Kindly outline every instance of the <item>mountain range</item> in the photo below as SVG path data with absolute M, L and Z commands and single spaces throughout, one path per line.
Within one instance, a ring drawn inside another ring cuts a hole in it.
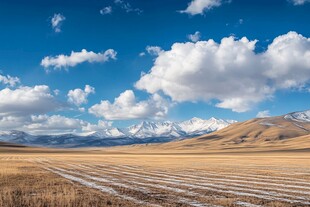
M 277 151 L 283 151 L 304 152 L 310 150 L 310 110 L 307 111 L 295 112 L 280 116 L 260 118 L 256 118 L 246 121 L 236 123 L 215 132 L 188 139 L 175 142 L 147 145 L 137 145 L 128 149 L 123 150 L 128 151 L 135 153 L 138 152 L 155 152 L 159 150 L 162 152 L 166 151 L 173 152 L 185 152 L 185 151 L 193 153 L 218 152 L 238 152 Z M 117 148 L 118 151 L 122 151 L 123 149 Z
M 125 145 L 149 143 L 159 143 L 166 142 L 188 138 L 210 133 L 224 128 L 235 122 L 234 120 L 225 120 L 213 118 L 213 117 L 207 120 L 200 119 L 195 117 L 187 121 L 179 122 L 166 121 L 164 122 L 158 122 L 144 121 L 139 124 L 124 128 L 113 128 L 113 127 L 98 131 L 94 131 L 82 134 L 72 134 L 50 135 L 32 135 L 18 130 L 4 131 L 0 132 L 0 141 L 26 145 L 52 147 L 91 147 L 112 146 Z

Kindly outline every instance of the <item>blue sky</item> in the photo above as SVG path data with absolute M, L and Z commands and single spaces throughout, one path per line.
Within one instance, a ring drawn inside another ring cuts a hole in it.
M 286 50 L 301 54 L 305 60 L 309 57 L 310 9 L 310 1 L 264 0 L 178 0 L 156 1 L 128 0 L 46 1 L 5 1 L 0 1 L 0 68 L 2 77 L 17 77 L 19 82 L 11 85 L 0 79 L 0 97 L 6 100 L 0 101 L 0 117 L 1 129 L 8 128 L 26 129 L 30 131 L 38 126 L 45 126 L 48 132 L 51 117 L 59 124 L 64 121 L 70 125 L 64 132 L 73 130 L 77 119 L 78 128 L 90 124 L 96 124 L 99 120 L 112 121 L 114 126 L 126 126 L 146 119 L 183 120 L 195 117 L 208 118 L 213 117 L 242 121 L 255 117 L 261 111 L 265 111 L 264 115 L 278 115 L 290 112 L 309 109 L 310 96 L 308 86 L 310 73 L 309 62 L 292 58 L 286 62 L 279 62 L 280 56 L 286 57 L 287 53 L 282 53 L 275 57 L 271 51 L 267 53 L 268 47 L 278 36 L 285 35 L 280 42 L 286 45 Z M 224 46 L 220 40 L 232 36 L 232 47 L 236 46 L 236 51 L 225 51 L 221 48 L 216 54 L 207 53 L 209 46 L 197 44 L 213 39 L 220 46 Z M 189 43 L 193 53 L 202 53 L 188 58 L 201 64 L 185 66 L 181 56 L 178 62 L 171 57 L 179 54 L 176 50 L 184 52 L 185 56 L 189 53 L 185 44 L 176 49 L 170 48 L 176 43 Z M 233 65 L 226 56 L 237 55 L 245 46 L 251 53 L 240 54 L 253 59 L 237 65 L 238 70 L 227 65 Z M 256 84 L 251 85 L 253 93 L 249 90 L 230 93 L 228 89 L 247 88 L 246 84 L 241 86 L 237 84 L 245 79 L 251 84 L 251 77 Z M 36 104 L 41 107 L 47 97 L 55 105 L 36 110 Z M 222 61 L 227 63 L 225 73 L 216 73 L 222 70 L 217 63 Z M 70 55 L 73 50 L 78 56 L 73 61 L 78 61 L 70 66 Z M 34 86 L 48 86 L 41 89 L 39 95 L 33 94 Z M 120 106 L 113 104 L 115 99 L 123 93 Z M 68 57 L 66 64 L 59 59 L 59 54 Z M 188 35 L 197 33 L 196 40 L 189 40 Z M 187 76 L 181 75 L 191 70 L 198 72 Z M 258 40 L 254 48 L 248 48 L 253 40 Z M 239 44 L 242 37 L 246 37 L 249 42 Z M 207 59 L 215 54 L 214 64 Z M 173 86 L 174 82 L 180 87 L 180 91 Z M 86 85 L 91 87 L 91 91 L 84 90 Z M 44 66 L 41 61 L 46 57 L 47 62 Z M 74 91 L 70 102 L 69 91 Z M 83 48 L 87 51 L 84 55 L 80 53 Z M 29 93 L 31 97 L 22 103 Z M 21 124 L 12 125 L 10 120 Z M 112 49 L 109 54 L 104 54 L 108 49 Z M 260 90 L 266 86 L 268 91 Z M 240 80 L 231 81 L 240 76 Z M 57 126 L 51 126 L 58 132 Z M 259 66 L 254 61 L 261 62 Z M 295 33 L 289 35 L 290 30 Z M 56 26 L 52 25 L 53 20 Z

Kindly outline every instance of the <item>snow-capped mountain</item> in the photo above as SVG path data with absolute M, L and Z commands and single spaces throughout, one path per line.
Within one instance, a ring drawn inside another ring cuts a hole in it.
M 194 136 L 213 132 L 221 129 L 231 124 L 237 122 L 232 120 L 227 120 L 217 119 L 213 117 L 207 120 L 200 119 L 195 117 L 189 120 L 181 122 L 174 122 L 168 121 L 160 122 L 144 121 L 139 124 L 131 126 L 130 127 L 121 129 L 117 128 L 106 129 L 102 131 L 93 132 L 92 136 L 102 137 L 100 138 L 123 137 L 141 138 L 162 137 L 176 137 L 174 138 L 183 137 Z
M 0 141 L 6 141 L 14 143 L 21 143 L 26 144 L 31 143 L 33 136 L 30 135 L 24 132 L 16 130 L 13 130 L 9 131 L 0 131 Z
M 217 119 L 213 117 L 208 120 L 205 120 L 198 118 L 195 117 L 190 120 L 179 123 L 180 129 L 186 133 L 184 134 L 191 135 L 199 135 L 213 132 L 221 129 L 226 127 L 231 124 L 237 122 L 233 120 L 227 120 Z
M 184 135 L 180 130 L 179 126 L 176 123 L 167 121 L 165 122 L 150 122 L 144 121 L 138 125 L 134 125 L 128 128 L 128 132 L 130 136 L 138 138 L 158 137 L 179 137 L 183 135 Z
M 236 121 L 218 119 L 214 118 L 207 120 L 196 118 L 194 118 L 187 121 L 179 122 L 173 122 L 169 121 L 159 122 L 144 121 L 139 124 L 124 128 L 113 128 L 113 127 L 102 130 L 80 134 L 47 135 L 31 135 L 24 132 L 13 130 L 15 131 L 6 131 L 0 132 L 0 141 L 29 145 L 59 147 L 78 147 L 101 146 L 110 146 L 134 144 L 162 142 L 167 142 L 179 139 L 187 138 L 213 132 L 228 126 Z
M 121 129 L 117 128 L 109 128 L 102 130 L 88 133 L 87 137 L 88 136 L 93 136 L 103 138 L 114 138 L 127 137 L 127 133 L 124 133 Z
M 303 122 L 310 122 L 310 110 L 306 110 L 308 111 L 295 112 L 288 114 L 284 116 L 285 119 L 289 119 L 294 121 Z

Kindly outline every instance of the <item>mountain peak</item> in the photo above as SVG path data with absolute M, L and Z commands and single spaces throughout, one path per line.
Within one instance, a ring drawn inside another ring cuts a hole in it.
M 224 120 L 219 121 L 215 117 L 207 120 L 195 117 L 189 120 L 181 122 L 163 121 L 149 121 L 145 120 L 138 124 L 125 128 L 115 128 L 111 127 L 105 129 L 72 135 L 73 134 L 32 136 L 20 131 L 16 131 L 0 132 L 0 141 L 10 141 L 24 144 L 30 143 L 35 139 L 39 144 L 43 145 L 48 142 L 53 144 L 58 143 L 75 143 L 84 141 L 88 143 L 93 141 L 102 143 L 108 143 L 112 142 L 121 144 L 127 142 L 137 143 L 137 139 L 143 143 L 151 140 L 155 140 L 158 142 L 164 142 L 164 141 L 197 136 L 213 132 L 228 126 L 230 123 Z
M 220 119 L 214 118 L 216 117 L 212 117 L 208 120 L 213 121 L 218 121 Z
M 294 121 L 303 122 L 310 122 L 310 110 L 305 110 L 307 111 L 302 111 L 290 113 L 286 115 L 284 115 L 285 120 L 286 119 L 289 119 Z
M 197 117 L 193 117 L 192 119 L 185 121 L 181 122 L 177 122 L 165 121 L 161 122 L 157 121 L 158 122 L 150 121 L 143 121 L 139 124 L 128 127 L 126 130 L 128 132 L 127 136 L 132 137 L 142 138 L 159 137 L 184 137 L 195 136 L 212 132 L 226 127 L 231 124 L 231 121 L 227 121 L 219 119 L 212 117 L 210 119 L 206 120 Z

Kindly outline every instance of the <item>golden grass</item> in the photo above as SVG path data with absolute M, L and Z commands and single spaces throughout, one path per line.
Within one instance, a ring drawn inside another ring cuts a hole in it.
M 96 206 L 118 206 L 127 203 L 115 198 L 104 195 L 91 189 L 82 188 L 71 182 L 49 172 L 42 169 L 38 164 L 16 159 L 10 160 L 0 160 L 0 207 L 38 207 L 42 206 L 59 207 L 65 206 L 68 207 L 79 206 L 83 207 Z M 19 158 L 22 155 L 18 154 Z
M 0 207 L 11 207 L 20 206 L 29 207 L 46 206 L 50 207 L 67 206 L 99 206 L 162 206 L 166 207 L 201 206 L 216 205 L 224 207 L 253 206 L 280 207 L 310 206 L 310 136 L 308 132 L 310 128 L 310 123 L 295 123 L 278 116 L 273 118 L 255 119 L 246 122 L 234 124 L 218 132 L 187 140 L 162 144 L 137 145 L 120 147 L 106 148 L 75 149 L 69 150 L 24 147 L 7 143 L 0 143 Z M 273 125 L 261 125 L 262 121 Z
M 304 204 L 290 203 L 276 200 L 272 201 L 249 196 L 239 196 L 228 193 L 196 188 L 191 189 L 186 186 L 176 186 L 169 183 L 162 183 L 162 175 L 154 176 L 150 174 L 162 170 L 170 176 L 185 174 L 178 178 L 188 183 L 186 175 L 201 176 L 201 180 L 209 178 L 206 173 L 213 173 L 218 174 L 210 177 L 217 179 L 226 179 L 224 175 L 247 175 L 270 176 L 271 181 L 277 177 L 290 180 L 301 179 L 310 182 L 310 153 L 261 153 L 219 154 L 159 154 L 121 154 L 99 151 L 88 152 L 84 151 L 53 152 L 43 153 L 35 153 L 28 149 L 18 153 L 0 153 L 0 206 L 110 206 L 144 206 L 131 201 L 84 186 L 77 182 L 66 179 L 43 168 L 48 167 L 66 169 L 66 173 L 97 184 L 113 188 L 122 195 L 129 196 L 147 203 L 156 204 L 163 206 L 191 206 L 185 201 L 179 200 L 180 195 L 186 199 L 209 204 L 233 207 L 240 206 L 236 203 L 240 200 L 251 204 L 276 207 L 308 206 Z M 119 182 L 134 187 L 139 185 L 130 183 L 130 180 L 141 183 L 145 183 L 150 192 L 142 192 L 124 187 L 115 186 L 114 182 Z M 154 187 L 151 185 L 165 185 L 196 193 L 203 196 L 191 196 L 186 193 L 177 193 L 167 189 Z M 88 175 L 109 179 L 113 177 L 111 184 L 97 181 L 81 175 Z M 264 185 L 252 184 L 256 188 L 262 187 L 267 193 L 270 189 Z M 122 174 L 126 172 L 137 173 L 137 176 Z M 150 176 L 151 181 L 146 181 L 142 176 Z M 304 196 L 310 203 L 310 196 Z M 227 182 L 229 186 L 234 187 L 232 183 Z M 285 187 L 270 186 L 281 189 Z M 134 167 L 133 170 L 125 166 Z M 298 185 L 292 181 L 291 185 Z M 294 196 L 294 193 L 285 192 Z M 240 181 L 243 185 L 248 183 Z M 78 165 L 86 166 L 84 168 Z M 123 170 L 114 170 L 119 168 Z

